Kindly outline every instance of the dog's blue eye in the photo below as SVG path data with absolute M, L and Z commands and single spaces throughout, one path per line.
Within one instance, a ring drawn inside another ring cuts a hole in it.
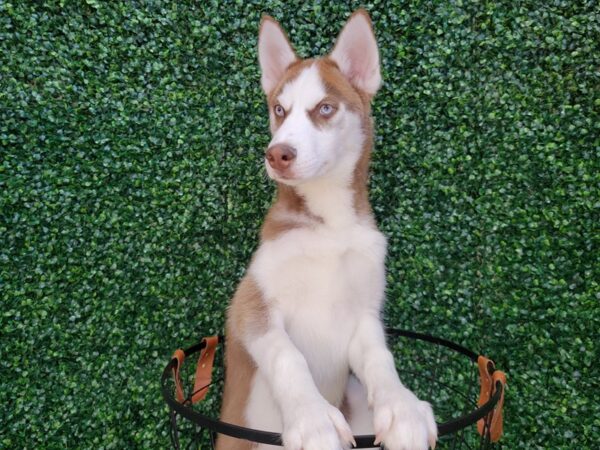
M 282 117 L 285 115 L 285 111 L 283 107 L 280 105 L 275 105 L 274 110 L 275 114 L 280 117 Z
M 328 104 L 322 104 L 319 111 L 321 115 L 326 116 L 330 115 L 333 113 L 334 109 L 332 105 Z

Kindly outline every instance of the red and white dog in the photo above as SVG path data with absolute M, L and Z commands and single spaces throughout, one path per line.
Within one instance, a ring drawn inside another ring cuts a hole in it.
M 277 184 L 277 197 L 263 224 L 260 244 L 232 300 L 227 319 L 226 378 L 221 420 L 262 430 L 281 432 L 286 450 L 337 450 L 351 447 L 354 434 L 374 434 L 390 450 L 426 449 L 435 445 L 438 432 L 430 404 L 420 400 L 401 383 L 385 339 L 381 316 L 384 297 L 386 240 L 376 226 L 367 195 L 368 168 L 373 138 L 369 103 L 381 84 L 378 49 L 368 14 L 361 9 L 352 15 L 340 34 L 332 52 L 324 58 L 299 60 L 280 25 L 268 16 L 261 21 L 258 46 L 263 88 L 268 100 L 272 138 L 265 156 L 266 171 Z M 220 436 L 216 445 L 219 450 L 276 448 Z

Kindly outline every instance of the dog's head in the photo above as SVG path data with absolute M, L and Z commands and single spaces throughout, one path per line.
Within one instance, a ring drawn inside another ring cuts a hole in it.
M 262 73 L 261 83 L 268 102 L 272 138 L 265 155 L 265 164 L 269 176 L 275 180 L 288 185 L 299 185 L 322 177 L 337 178 L 343 182 L 348 182 L 359 159 L 370 130 L 370 100 L 379 88 L 381 81 L 378 50 L 368 14 L 362 9 L 352 15 L 342 30 L 331 53 L 323 58 L 302 60 L 297 57 L 280 25 L 272 17 L 265 16 L 261 23 L 258 42 L 259 60 Z

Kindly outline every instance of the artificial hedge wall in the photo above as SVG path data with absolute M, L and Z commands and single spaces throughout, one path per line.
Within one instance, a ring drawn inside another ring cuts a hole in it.
M 301 55 L 325 54 L 356 2 L 283 2 L 149 1 L 103 2 L 98 0 L 29 2 L 0 0 L 0 280 L 2 311 L 0 318 L 0 448 L 167 448 L 166 411 L 158 391 L 160 371 L 175 347 L 192 344 L 199 336 L 222 331 L 225 307 L 256 243 L 257 232 L 274 190 L 262 171 L 262 155 L 269 136 L 255 53 L 258 22 L 263 11 L 281 20 Z M 599 351 L 600 131 L 600 11 L 596 1 L 483 1 L 367 1 L 380 43 L 385 84 L 373 103 L 377 132 L 370 193 L 377 217 L 390 242 L 387 320 L 390 325 L 438 334 L 493 356 L 509 377 L 505 448 L 595 448 L 600 434 L 597 368 Z

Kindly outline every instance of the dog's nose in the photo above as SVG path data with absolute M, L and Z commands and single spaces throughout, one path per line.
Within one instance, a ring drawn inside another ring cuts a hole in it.
M 269 148 L 266 152 L 266 158 L 270 166 L 274 169 L 278 171 L 282 171 L 288 168 L 296 157 L 296 150 L 292 147 L 286 144 L 276 144 Z

